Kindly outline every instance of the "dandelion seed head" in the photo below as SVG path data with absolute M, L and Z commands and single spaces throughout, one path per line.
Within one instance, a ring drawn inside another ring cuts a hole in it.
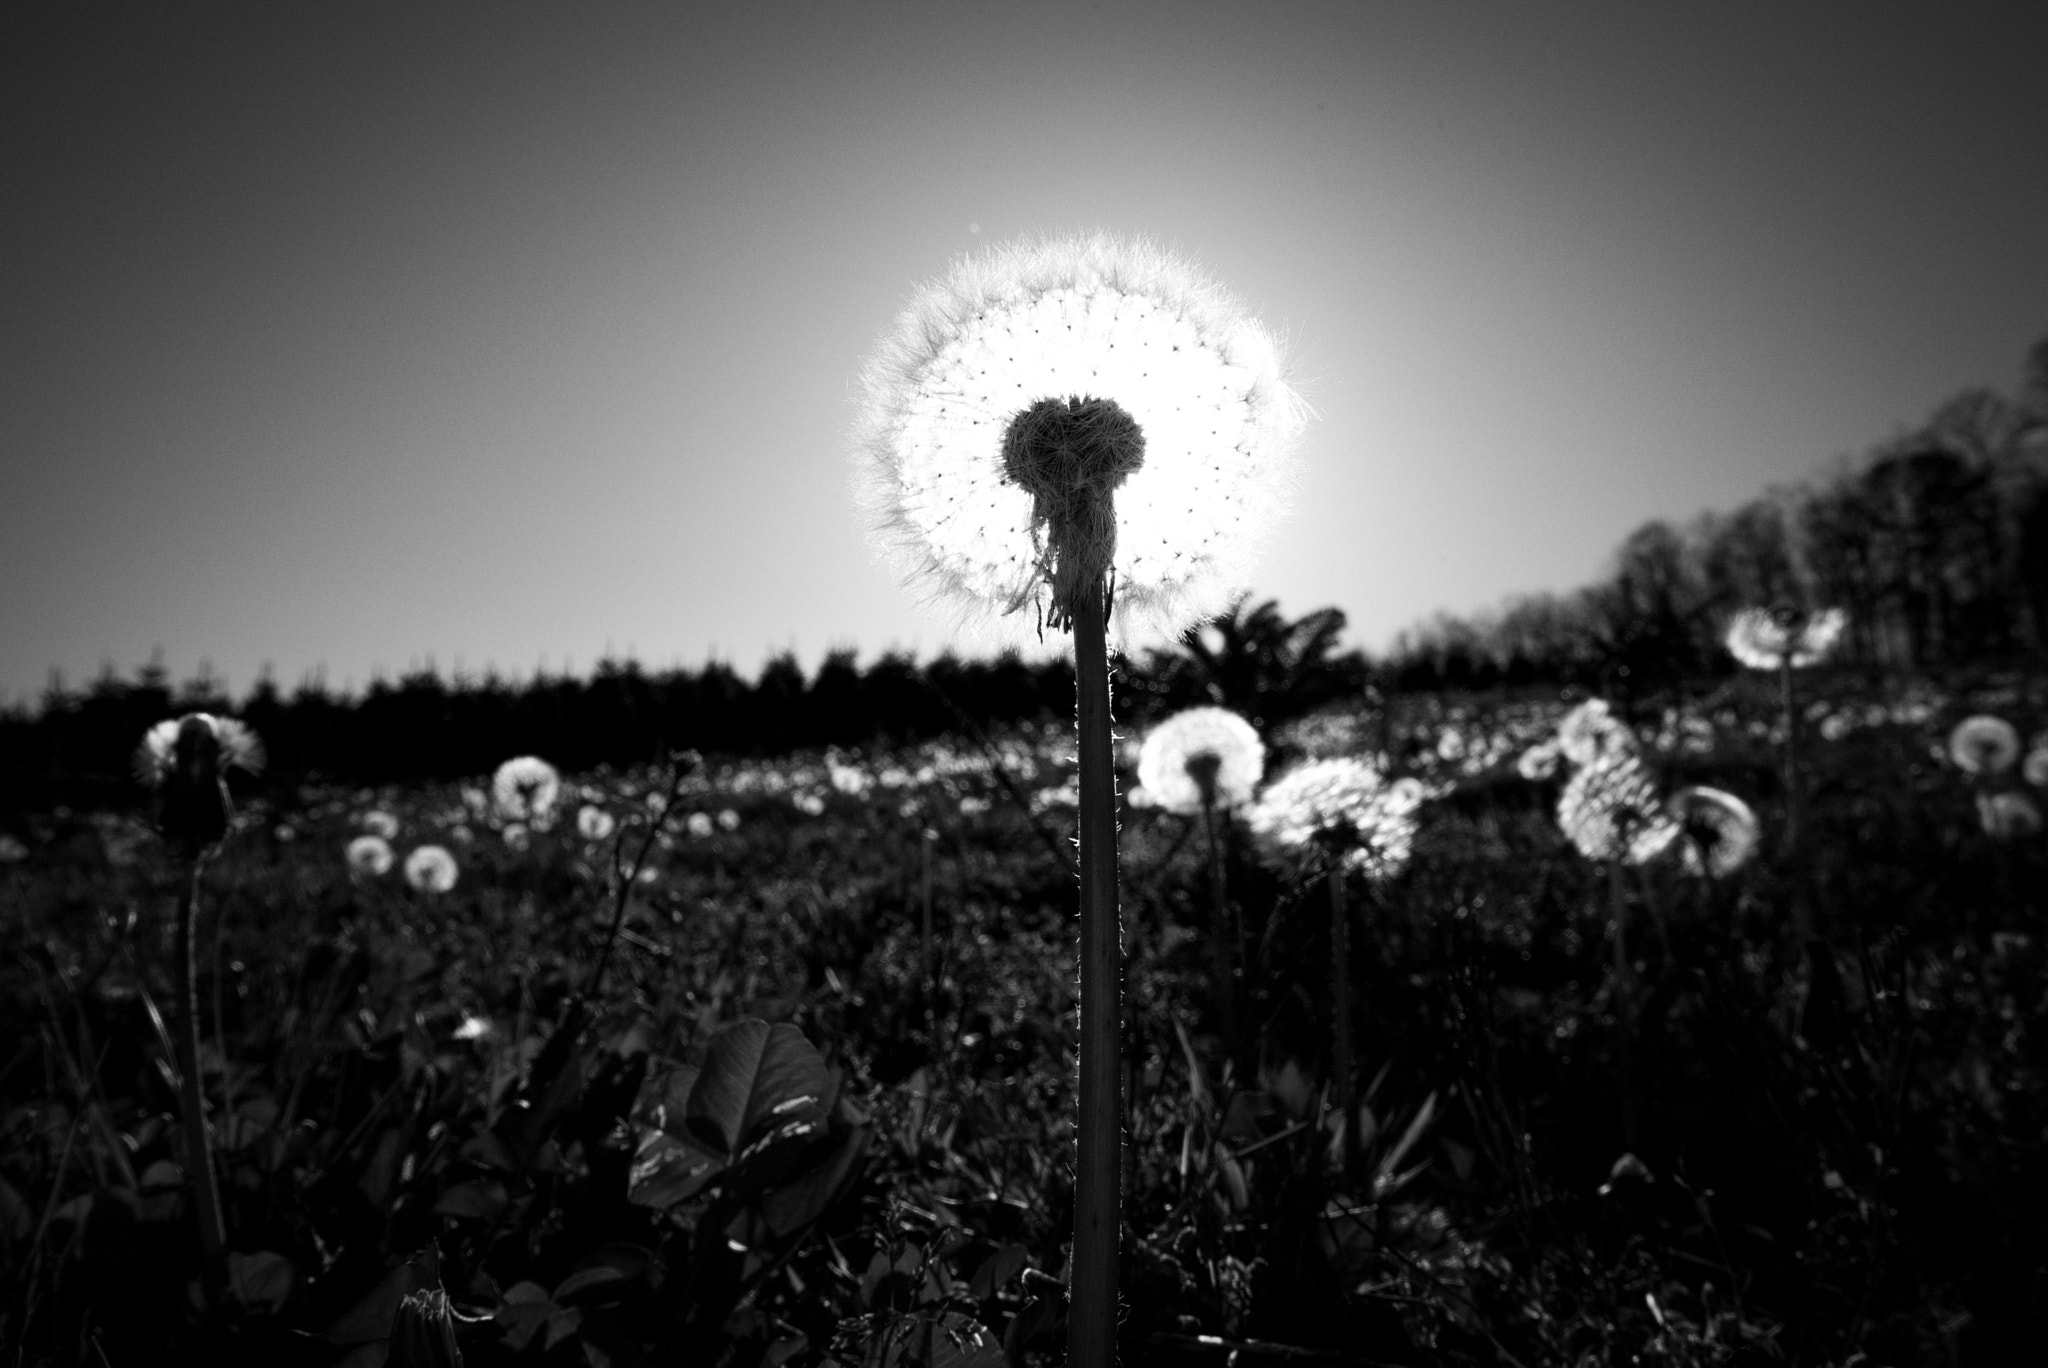
M 561 791 L 560 775 L 553 765 L 535 756 L 528 755 L 508 759 L 497 768 L 492 781 L 492 796 L 496 813 L 501 819 L 528 823 L 540 829 L 546 829 Z
M 1596 861 L 1625 860 L 1633 865 L 1646 863 L 1666 850 L 1680 834 L 1680 825 L 1659 800 L 1653 782 L 1635 754 L 1621 754 L 1577 770 L 1560 796 L 1556 812 L 1559 828 L 1582 855 Z
M 1561 720 L 1556 737 L 1559 752 L 1574 766 L 1583 767 L 1601 764 L 1637 752 L 1637 739 L 1627 725 L 1613 715 L 1609 706 L 1603 699 L 1591 698 L 1576 707 Z
M 2031 785 L 2038 787 L 2048 787 L 2048 745 L 2038 740 L 2023 760 L 2021 768 L 2022 777 Z
M 2038 807 L 2028 794 L 2018 791 L 2003 791 L 1979 795 L 1977 802 L 1980 822 L 1984 831 L 1995 839 L 2010 840 L 2034 835 L 2042 829 L 2042 816 Z
M 1150 805 L 1183 814 L 1200 813 L 1206 801 L 1218 808 L 1232 808 L 1250 801 L 1264 773 L 1265 748 L 1254 727 L 1238 713 L 1219 707 L 1196 707 L 1174 714 L 1152 729 L 1145 737 L 1137 761 L 1138 781 Z
M 193 713 L 157 723 L 147 731 L 132 760 L 137 779 L 157 794 L 159 826 L 169 846 L 190 859 L 217 844 L 227 832 L 232 810 L 225 782 L 225 772 L 232 768 L 255 774 L 265 761 L 261 745 L 254 732 L 238 720 L 202 713 Z
M 400 824 L 396 816 L 387 810 L 376 809 L 364 813 L 361 817 L 359 824 L 365 832 L 391 840 L 397 836 Z
M 608 839 L 616 828 L 616 819 L 605 809 L 593 804 L 586 804 L 580 807 L 577 816 L 577 832 L 586 840 L 596 842 Z
M 514 852 L 525 852 L 530 848 L 532 840 L 531 829 L 523 823 L 513 822 L 505 824 L 500 833 L 501 841 L 506 848 Z
M 1362 870 L 1375 879 L 1396 874 L 1410 857 L 1423 790 L 1411 779 L 1388 785 L 1375 768 L 1356 758 L 1342 757 L 1307 763 L 1287 772 L 1266 789 L 1247 815 L 1252 832 L 1271 856 L 1283 859 L 1334 859 L 1348 869 Z
M 454 857 L 446 848 L 436 844 L 426 844 L 411 850 L 404 863 L 403 872 L 407 884 L 415 890 L 437 895 L 445 893 L 453 888 L 458 879 L 459 869 Z
M 1760 837 L 1760 823 L 1750 806 L 1732 793 L 1706 786 L 1688 786 L 1675 793 L 1667 806 L 1678 826 L 1677 845 L 1685 871 L 1696 876 L 1725 877 L 1742 867 L 1757 853 Z
M 693 837 L 700 839 L 708 838 L 713 834 L 715 827 L 712 815 L 699 811 L 690 813 L 685 824 L 688 833 Z
M 395 855 L 389 842 L 383 837 L 367 833 L 351 839 L 345 850 L 346 863 L 353 874 L 365 877 L 380 877 L 389 872 L 395 862 Z
M 1821 661 L 1833 650 L 1847 626 L 1847 614 L 1839 608 L 1826 608 L 1810 614 L 1786 605 L 1771 609 L 1745 608 L 1733 615 L 1724 636 L 1724 644 L 1741 665 L 1752 669 L 1777 670 L 1789 664 L 1790 668 L 1805 668 Z
M 2020 757 L 2021 743 L 2018 731 L 2011 723 L 1993 715 L 1979 714 L 1962 719 L 1950 733 L 1947 751 L 1949 759 L 1964 772 L 1973 776 L 1994 777 L 2011 768 Z
M 1241 583 L 1250 555 L 1283 509 L 1289 486 L 1287 460 L 1308 413 L 1284 378 L 1278 345 L 1238 303 L 1188 263 L 1147 242 L 1095 235 L 1012 244 L 962 258 L 944 278 L 921 287 L 861 374 L 861 411 L 853 429 L 856 494 L 881 552 L 931 596 L 981 624 L 1027 630 L 1026 608 L 1058 619 L 1063 600 L 1099 564 L 1113 569 L 1119 630 L 1172 633 L 1221 609 Z
M 1517 761 L 1517 770 L 1521 777 L 1532 782 L 1549 779 L 1557 772 L 1563 754 L 1560 742 L 1554 738 L 1529 748 L 1523 752 Z

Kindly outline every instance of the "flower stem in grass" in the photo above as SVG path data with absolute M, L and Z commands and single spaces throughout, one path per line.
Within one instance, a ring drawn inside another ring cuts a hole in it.
M 1077 701 L 1079 790 L 1080 942 L 1079 1122 L 1069 1320 L 1069 1364 L 1074 1368 L 1105 1368 L 1116 1361 L 1115 1336 L 1119 1258 L 1122 1107 L 1120 1028 L 1121 1004 L 1121 936 L 1117 876 L 1117 841 L 1106 629 L 1106 595 L 1100 583 L 1072 599 Z
M 1212 785 L 1203 790 L 1202 816 L 1208 848 L 1212 917 L 1212 974 L 1214 978 L 1219 1028 L 1224 1045 L 1226 1059 L 1237 1059 L 1241 1046 L 1237 1016 L 1237 985 L 1236 981 L 1237 937 L 1227 904 L 1225 867 L 1216 817 Z
M 1613 988 L 1617 1029 L 1618 1069 L 1624 1143 L 1633 1146 L 1637 1138 L 1637 1082 L 1634 1065 L 1636 1017 L 1633 967 L 1627 947 L 1628 901 L 1623 872 L 1623 860 L 1616 858 L 1608 862 L 1613 966 Z
M 1333 1053 L 1332 1099 L 1339 1118 L 1340 1168 L 1348 1168 L 1352 1157 L 1355 1123 L 1353 1096 L 1353 1050 L 1350 1014 L 1350 946 L 1344 869 L 1342 860 L 1333 855 L 1328 875 L 1331 921 Z
M 202 858 L 185 860 L 175 928 L 174 970 L 179 996 L 178 1060 L 187 1168 L 200 1229 L 202 1248 L 209 1267 L 221 1257 L 226 1245 L 225 1218 L 213 1166 L 210 1139 L 207 1129 L 199 1059 L 198 997 L 194 969 L 194 932 Z

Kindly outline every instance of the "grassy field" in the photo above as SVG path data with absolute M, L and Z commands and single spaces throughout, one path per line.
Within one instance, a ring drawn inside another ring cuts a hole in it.
M 206 1266 L 182 1165 L 170 943 L 178 877 L 140 811 L 37 814 L 0 827 L 0 1050 L 0 1336 L 21 1363 L 428 1361 L 391 1328 L 445 1288 L 468 1364 L 1056 1363 L 1072 1198 L 1074 998 L 1071 727 L 1053 724 L 972 740 L 567 777 L 547 822 L 511 823 L 475 783 L 375 791 L 257 789 L 201 877 L 201 1060 L 231 1253 Z M 1660 788 L 1706 783 L 1746 798 L 1764 823 L 1760 855 L 1726 878 L 1580 857 L 1554 820 L 1561 778 L 1525 779 L 1516 760 L 1551 736 L 1568 703 L 1550 695 L 1402 698 L 1394 718 L 1325 712 L 1270 737 L 1272 764 L 1382 747 L 1429 793 L 1407 868 L 1353 893 L 1349 962 L 1360 1118 L 1347 1164 L 1329 1116 L 1331 934 L 1323 885 L 1270 868 L 1237 824 L 1224 837 L 1245 1038 L 1221 1040 L 1211 966 L 1208 855 L 1199 823 L 1126 800 L 1120 836 L 1127 967 L 1122 1357 L 1126 1363 L 2001 1363 L 2048 1333 L 2048 1060 L 2042 1029 L 2048 838 L 1987 830 L 1978 799 L 2024 781 L 1965 774 L 1947 756 L 1954 723 L 1991 712 L 2033 737 L 2048 721 L 2043 684 L 1989 674 L 1943 685 L 1834 677 L 1803 686 L 1799 839 L 1787 845 L 1775 685 L 1758 675 L 1635 703 L 1632 720 Z M 404 862 L 420 845 L 444 846 L 459 872 L 445 893 L 411 886 Z

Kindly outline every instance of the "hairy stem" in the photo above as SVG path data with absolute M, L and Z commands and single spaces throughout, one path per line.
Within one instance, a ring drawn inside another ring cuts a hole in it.
M 1079 1124 L 1069 1322 L 1069 1368 L 1106 1368 L 1115 1363 L 1121 1180 L 1121 933 L 1118 891 L 1114 778 L 1106 636 L 1107 598 L 1099 581 L 1074 596 L 1072 624 L 1077 685 L 1079 796 L 1080 934 Z
M 206 1123 L 199 1059 L 199 1017 L 194 965 L 194 924 L 196 916 L 201 858 L 188 859 L 176 917 L 174 964 L 181 1018 L 177 1047 L 187 1164 L 203 1249 L 209 1266 L 221 1257 L 226 1243 L 224 1214 L 213 1166 L 212 1149 Z

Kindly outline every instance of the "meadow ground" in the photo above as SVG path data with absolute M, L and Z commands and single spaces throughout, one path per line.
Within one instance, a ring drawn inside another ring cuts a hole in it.
M 570 776 L 542 821 L 510 821 L 483 781 L 374 791 L 256 788 L 202 877 L 200 1050 L 231 1253 L 205 1267 L 182 1165 L 170 943 L 177 878 L 139 809 L 7 818 L 0 919 L 0 1336 L 28 1363 L 425 1361 L 394 1327 L 445 1289 L 466 1363 L 1055 1363 L 1072 1198 L 1074 992 L 1071 726 L 1051 723 L 981 739 Z M 1988 673 L 1942 684 L 1834 676 L 1804 686 L 1798 841 L 1787 843 L 1776 689 L 1758 675 L 1637 702 L 1630 714 L 1659 790 L 1705 783 L 1746 798 L 1764 824 L 1758 857 L 1721 878 L 1687 874 L 1673 849 L 1643 865 L 1587 861 L 1557 829 L 1560 776 L 1528 779 L 1517 762 L 1566 712 L 1558 694 L 1402 698 L 1394 718 L 1326 712 L 1269 737 L 1273 763 L 1390 748 L 1428 794 L 1406 868 L 1353 889 L 1349 976 L 1360 1107 L 1347 1160 L 1329 1099 L 1331 932 L 1322 882 L 1269 866 L 1237 822 L 1223 836 L 1243 1032 L 1223 1040 L 1214 982 L 1208 856 L 1200 823 L 1127 800 L 1120 821 L 1126 964 L 1123 1357 L 1126 1363 L 1996 1363 L 2048 1332 L 2048 1057 L 2042 1027 L 2048 838 L 2018 817 L 2021 770 L 1971 776 L 1949 757 L 1951 727 L 1988 712 L 2035 736 L 2048 720 L 2043 683 Z M 453 855 L 452 888 L 414 887 L 407 856 L 429 844 Z

